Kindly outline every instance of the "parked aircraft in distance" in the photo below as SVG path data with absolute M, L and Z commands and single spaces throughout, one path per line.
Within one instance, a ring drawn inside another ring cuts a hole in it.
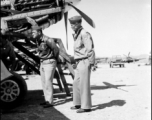
M 129 51 L 128 55 L 123 55 L 126 57 L 122 60 L 125 61 L 123 62 L 130 63 L 139 61 L 146 58 L 134 58 L 130 56 L 130 52 Z

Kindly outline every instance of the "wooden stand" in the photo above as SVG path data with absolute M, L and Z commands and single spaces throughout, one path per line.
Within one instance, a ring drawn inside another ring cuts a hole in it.
M 64 73 L 61 67 L 61 64 L 58 64 L 57 67 L 58 70 L 54 73 L 56 74 L 54 75 L 57 80 L 60 91 L 63 92 L 63 88 L 61 84 L 62 81 L 64 88 L 67 95 L 67 96 L 71 96 L 70 91 L 68 86 L 72 86 L 72 84 L 67 83 L 65 76 L 66 75 L 71 75 L 72 79 L 74 79 L 74 71 L 71 64 L 70 63 L 66 63 L 68 67 L 70 73 Z M 61 79 L 61 83 L 60 81 Z

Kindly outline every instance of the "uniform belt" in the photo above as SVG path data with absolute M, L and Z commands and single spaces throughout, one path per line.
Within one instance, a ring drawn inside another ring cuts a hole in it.
M 40 63 L 41 62 L 54 59 L 56 58 L 50 58 L 48 59 L 40 59 Z
M 87 57 L 85 58 L 75 59 L 76 62 L 78 62 L 82 60 L 89 59 Z

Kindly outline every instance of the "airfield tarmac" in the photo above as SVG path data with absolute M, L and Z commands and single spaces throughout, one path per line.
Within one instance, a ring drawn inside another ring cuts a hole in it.
M 43 102 L 43 96 L 41 84 L 40 77 L 39 75 L 35 75 L 23 76 L 24 78 L 28 77 L 27 83 L 28 87 L 28 94 L 21 106 L 17 108 L 5 113 L 1 115 L 1 120 L 151 120 L 151 66 L 144 66 L 142 63 L 140 67 L 138 66 L 139 62 L 134 64 L 126 64 L 124 68 L 114 67 L 116 68 L 110 68 L 108 64 L 98 64 L 98 69 L 94 72 L 92 72 L 91 78 L 91 82 L 92 104 L 93 102 L 92 112 L 79 114 L 74 110 L 70 110 L 70 107 L 73 106 L 71 97 L 66 97 L 66 94 L 62 93 L 58 93 L 57 87 L 55 87 L 54 101 L 56 105 L 52 108 L 47 108 L 45 109 L 38 105 L 41 102 Z M 67 82 L 72 84 L 72 78 L 69 76 L 67 76 Z M 103 82 L 109 83 L 115 86 L 106 86 Z M 118 89 L 115 88 L 118 87 Z

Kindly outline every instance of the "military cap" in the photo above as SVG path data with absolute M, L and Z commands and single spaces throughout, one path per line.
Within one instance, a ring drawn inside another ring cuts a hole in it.
M 71 24 L 76 24 L 74 23 L 81 22 L 82 21 L 82 17 L 80 16 L 73 16 L 75 17 L 71 17 L 69 20 Z
M 32 30 L 41 30 L 42 28 L 38 26 L 32 26 Z

